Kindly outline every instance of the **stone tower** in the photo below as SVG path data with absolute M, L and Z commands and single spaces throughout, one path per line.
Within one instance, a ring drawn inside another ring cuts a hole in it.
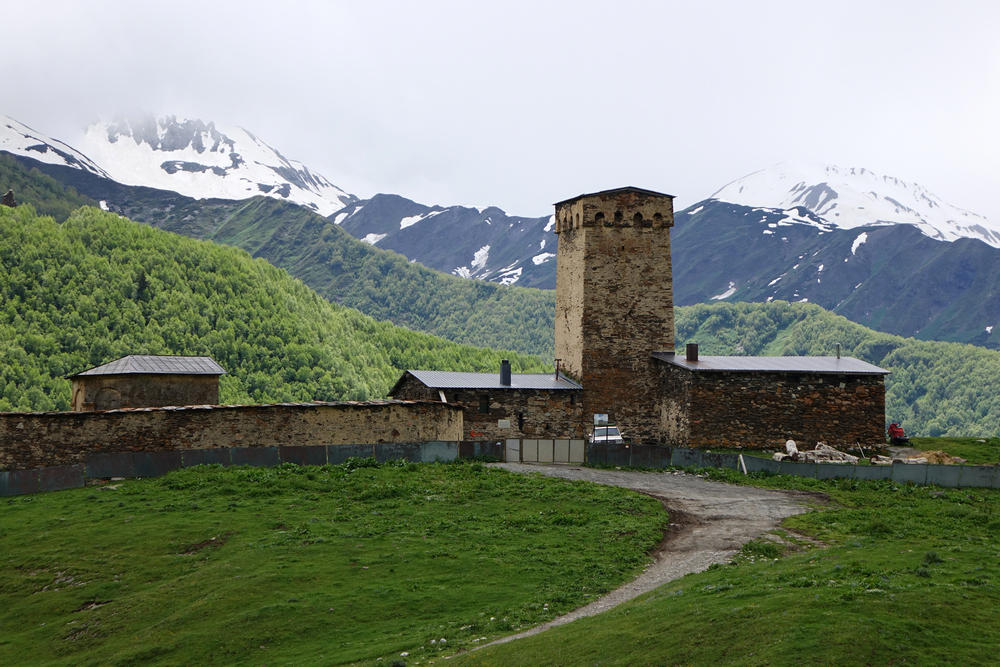
M 555 230 L 558 235 L 555 356 L 567 373 L 582 382 L 584 415 L 592 420 L 592 414 L 608 414 L 610 423 L 616 424 L 637 442 L 650 442 L 659 440 L 659 399 L 657 393 L 657 368 L 651 353 L 674 351 L 674 326 L 670 229 L 674 224 L 672 196 L 632 187 L 628 187 L 579 196 L 556 204 Z

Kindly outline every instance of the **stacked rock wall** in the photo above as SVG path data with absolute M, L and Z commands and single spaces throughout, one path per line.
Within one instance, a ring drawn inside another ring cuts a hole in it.
M 145 452 L 236 447 L 258 447 L 457 441 L 462 440 L 462 411 L 458 406 L 436 403 L 397 401 L 375 401 L 364 403 L 324 403 L 235 406 L 202 406 L 179 408 L 153 408 L 96 412 L 0 413 L 0 470 L 15 470 L 81 464 L 89 453 Z
M 502 440 L 508 438 L 585 438 L 588 432 L 579 390 L 495 389 L 444 389 L 446 400 L 461 407 L 463 412 L 464 440 Z M 441 401 L 437 391 L 408 376 L 394 394 L 396 398 L 407 400 Z M 504 421 L 510 426 L 500 426 Z
M 810 448 L 820 441 L 839 449 L 860 443 L 865 446 L 884 443 L 884 383 L 881 375 L 846 375 L 761 372 L 694 372 L 663 363 L 661 381 L 663 402 L 659 411 L 667 432 L 673 435 L 666 443 L 696 448 L 783 448 L 785 441 L 791 439 Z

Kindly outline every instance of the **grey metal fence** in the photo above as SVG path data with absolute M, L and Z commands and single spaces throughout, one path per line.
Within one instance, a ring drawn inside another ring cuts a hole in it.
M 178 468 L 209 464 L 267 467 L 287 462 L 303 465 L 341 464 L 351 457 L 364 458 L 374 457 L 379 462 L 403 459 L 414 462 L 450 461 L 455 459 L 489 457 L 503 461 L 503 446 L 499 442 L 433 442 L 374 444 L 261 447 L 255 448 L 221 448 L 140 452 L 94 453 L 86 455 L 84 464 L 36 469 L 0 472 L 0 496 L 9 496 L 83 487 L 87 478 L 127 478 L 160 476 Z
M 654 468 L 679 467 L 710 467 L 727 468 L 749 472 L 766 472 L 822 479 L 841 478 L 863 480 L 877 480 L 888 479 L 896 482 L 949 487 L 971 487 L 1000 488 L 1000 475 L 996 474 L 997 466 L 920 464 L 896 464 L 889 466 L 852 465 L 825 463 L 800 463 L 785 461 L 780 462 L 748 455 L 741 456 L 737 454 L 707 452 L 698 450 L 644 445 L 613 445 L 598 443 L 588 445 L 587 460 L 590 464 Z

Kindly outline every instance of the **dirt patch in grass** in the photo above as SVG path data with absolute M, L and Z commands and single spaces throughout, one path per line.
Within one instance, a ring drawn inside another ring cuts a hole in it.
M 227 543 L 229 538 L 233 532 L 227 532 L 198 543 L 182 547 L 177 551 L 181 555 L 195 555 L 205 549 L 217 549 Z

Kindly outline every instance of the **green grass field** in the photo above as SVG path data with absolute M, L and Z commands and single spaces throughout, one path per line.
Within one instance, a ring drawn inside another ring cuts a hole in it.
M 476 463 L 375 465 L 374 460 L 354 460 L 343 466 L 256 468 L 194 467 L 154 479 L 126 480 L 97 487 L 4 499 L 0 537 L 3 565 L 0 581 L 0 665 L 229 665 L 387 665 L 398 659 L 421 664 L 566 613 L 629 579 L 645 565 L 668 519 L 661 505 L 653 499 L 620 489 L 510 473 Z
M 628 666 L 667 665 L 999 665 L 1000 609 L 1000 496 L 996 490 L 947 489 L 880 482 L 826 481 L 760 474 L 746 478 L 736 471 L 704 469 L 699 474 L 724 481 L 815 492 L 816 511 L 787 519 L 780 533 L 794 546 L 779 546 L 763 538 L 750 543 L 733 562 L 682 578 L 597 617 L 579 620 L 532 637 L 460 656 L 448 663 L 455 666 L 560 665 Z
M 100 487 L 6 499 L 0 533 L 4 565 L 0 586 L 6 604 L 0 612 L 0 664 L 111 665 L 169 664 L 338 665 L 710 665 L 1000 665 L 996 642 L 1000 632 L 1000 492 L 987 489 L 950 489 L 881 482 L 812 479 L 711 469 L 696 472 L 717 481 L 810 492 L 814 511 L 787 519 L 777 532 L 782 544 L 763 538 L 750 542 L 732 562 L 684 577 L 605 613 L 509 643 L 473 651 L 477 646 L 560 615 L 591 600 L 639 572 L 668 518 L 654 500 L 611 487 L 514 474 L 476 464 L 386 464 L 354 460 L 349 465 L 317 468 L 189 468 L 158 479 L 127 480 Z M 995 439 L 919 440 L 917 447 L 959 453 L 975 463 L 994 455 Z

